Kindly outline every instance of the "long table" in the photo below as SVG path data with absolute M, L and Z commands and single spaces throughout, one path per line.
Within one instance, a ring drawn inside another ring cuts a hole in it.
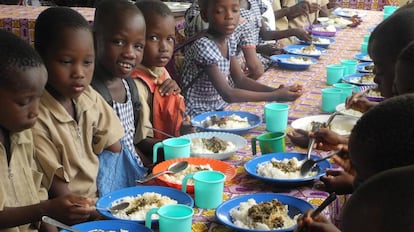
M 370 29 L 382 20 L 382 12 L 378 11 L 356 10 L 364 15 L 362 24 L 355 28 L 348 28 L 337 31 L 335 38 L 335 43 L 331 44 L 326 53 L 321 56 L 317 64 L 312 65 L 307 71 L 295 71 L 283 70 L 279 68 L 270 68 L 258 81 L 262 83 L 276 87 L 282 84 L 289 85 L 296 84 L 300 84 L 304 86 L 304 93 L 300 98 L 293 102 L 289 103 L 290 107 L 289 114 L 289 123 L 296 119 L 307 116 L 323 114 L 320 108 L 321 98 L 321 89 L 328 87 L 325 83 L 326 73 L 325 67 L 330 64 L 339 63 L 341 59 L 347 59 L 354 58 L 355 54 L 360 53 L 360 45 L 363 40 L 363 35 L 368 34 Z M 317 184 L 291 188 L 282 187 L 274 184 L 262 181 L 251 176 L 246 173 L 243 167 L 245 162 L 253 158 L 250 141 L 251 138 L 265 132 L 265 127 L 262 125 L 254 129 L 244 136 L 248 141 L 248 145 L 231 157 L 227 162 L 231 164 L 236 168 L 238 173 L 234 179 L 225 183 L 225 198 L 228 199 L 241 195 L 262 192 L 271 192 L 282 193 L 298 197 L 304 199 L 317 207 L 329 194 L 316 188 Z M 193 221 L 193 232 L 216 231 L 229 231 L 228 228 L 216 221 L 213 210 L 196 209 Z M 323 214 L 332 220 L 335 224 L 339 224 L 341 207 L 346 200 L 348 196 L 341 196 L 322 212 Z M 249 103 L 242 103 L 232 104 L 225 110 L 234 110 L 247 111 L 263 117 L 263 110 L 265 102 Z M 294 146 L 287 138 L 287 151 L 306 153 L 304 149 Z M 315 150 L 317 154 L 324 156 L 326 152 Z

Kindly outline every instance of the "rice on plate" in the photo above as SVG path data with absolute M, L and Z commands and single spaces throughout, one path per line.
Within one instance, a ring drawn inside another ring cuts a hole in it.
M 309 172 L 306 176 L 301 176 L 300 169 L 305 160 L 300 161 L 295 157 L 290 159 L 286 158 L 282 160 L 278 160 L 273 158 L 268 162 L 264 162 L 257 165 L 257 174 L 264 177 L 279 179 L 292 179 L 305 178 L 315 176 L 318 174 L 318 171 L 313 171 Z

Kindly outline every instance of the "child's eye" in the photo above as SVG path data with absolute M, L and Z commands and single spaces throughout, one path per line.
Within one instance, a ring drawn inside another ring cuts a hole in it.
M 175 42 L 175 37 L 174 36 L 169 36 L 167 39 L 167 41 L 171 42 L 169 41 Z
M 93 64 L 95 62 L 92 60 L 85 60 L 84 63 L 85 66 L 89 66 Z
M 115 40 L 112 42 L 118 46 L 122 46 L 126 43 L 122 40 Z
M 135 49 L 139 50 L 143 50 L 144 49 L 144 45 L 142 44 L 135 44 L 134 48 L 135 46 Z
M 60 59 L 60 63 L 65 64 L 71 64 L 71 60 L 67 59 L 62 59 L 61 61 Z
M 29 104 L 31 99 L 30 98 L 27 98 L 23 99 L 16 103 L 18 104 L 18 105 L 22 107 L 28 105 Z
M 152 41 L 157 41 L 158 39 L 158 37 L 156 36 L 149 36 L 148 39 Z

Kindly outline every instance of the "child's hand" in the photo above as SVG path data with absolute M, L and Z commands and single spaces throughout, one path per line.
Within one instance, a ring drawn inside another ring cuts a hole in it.
M 258 45 L 256 48 L 256 52 L 261 54 L 263 56 L 268 58 L 269 57 L 273 55 L 283 54 L 283 49 L 281 48 L 276 44 L 264 44 L 262 45 Z
M 316 148 L 322 150 L 330 151 L 331 150 L 340 150 L 348 143 L 347 139 L 331 130 L 327 128 L 320 128 L 317 132 L 311 133 L 309 135 L 310 137 L 314 137 L 316 140 Z
M 314 13 L 321 9 L 320 5 L 317 3 L 312 3 L 310 4 L 309 13 Z
M 301 15 L 303 15 L 307 14 L 308 11 L 309 13 L 310 3 L 307 1 L 302 1 L 298 3 L 297 4 L 290 7 L 289 8 L 289 12 L 287 16 L 290 19 L 292 19 Z
M 292 143 L 303 148 L 305 148 L 308 146 L 309 140 L 308 131 L 303 130 L 299 129 L 297 129 L 293 131 L 287 133 L 287 135 L 290 139 Z
M 339 232 L 341 231 L 336 228 L 337 227 L 328 221 L 325 217 L 320 214 L 313 219 L 311 217 L 312 210 L 308 210 L 302 217 L 299 217 L 298 222 L 297 221 L 298 226 L 295 232 L 301 231 L 312 232 Z
M 375 105 L 377 104 L 374 102 L 369 101 L 364 95 L 364 93 L 356 93 L 346 99 L 346 109 L 353 109 L 359 111 L 363 113 L 367 111 Z
M 330 192 L 335 192 L 338 194 L 349 194 L 353 192 L 353 184 L 355 177 L 346 171 L 340 170 L 327 169 L 326 171 L 326 175 L 319 178 L 324 183 L 325 187 L 324 190 Z
M 172 79 L 166 79 L 165 81 L 161 83 L 156 83 L 160 86 L 159 90 L 161 95 L 164 96 L 168 96 L 171 94 L 179 94 L 181 90 L 176 81 Z
M 192 126 L 191 122 L 191 118 L 190 116 L 186 116 L 184 119 L 180 128 L 180 135 L 183 135 L 192 133 L 196 132 L 195 127 Z
M 275 93 L 274 98 L 271 100 L 282 101 L 293 101 L 300 97 L 302 94 L 302 86 L 300 85 L 294 85 L 286 87 L 284 85 L 280 85 L 278 89 L 274 90 L 273 93 Z
M 46 210 L 45 214 L 51 217 L 68 224 L 75 224 L 86 221 L 90 216 L 92 214 L 96 212 L 95 207 L 91 207 L 93 204 L 92 200 L 87 198 L 73 195 L 69 194 L 70 195 L 65 195 L 45 201 L 46 206 Z
M 309 42 L 313 41 L 312 40 L 312 38 L 311 33 L 310 33 L 304 29 L 302 28 L 296 28 L 292 29 L 293 31 L 293 35 L 297 37 L 301 40 Z

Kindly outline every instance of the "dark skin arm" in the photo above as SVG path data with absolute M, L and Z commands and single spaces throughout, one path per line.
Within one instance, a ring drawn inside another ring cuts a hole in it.
M 246 65 L 248 69 L 249 73 L 248 74 L 249 78 L 256 80 L 262 76 L 264 72 L 264 68 L 263 65 L 259 59 L 258 59 L 255 48 L 249 48 L 251 47 L 247 48 L 242 48 L 244 56 L 246 61 Z
M 166 79 L 165 81 L 161 83 L 157 83 L 160 87 L 159 86 L 159 90 L 162 96 L 168 96 L 171 94 L 178 94 L 182 91 L 181 90 L 176 81 L 172 79 Z
M 320 215 L 320 214 L 313 219 L 311 217 L 312 210 L 308 210 L 303 216 L 298 219 L 298 228 L 294 232 L 301 231 L 305 228 L 304 232 L 305 231 L 310 232 L 340 232 L 340 230 L 334 225 L 330 222 L 324 216 Z

